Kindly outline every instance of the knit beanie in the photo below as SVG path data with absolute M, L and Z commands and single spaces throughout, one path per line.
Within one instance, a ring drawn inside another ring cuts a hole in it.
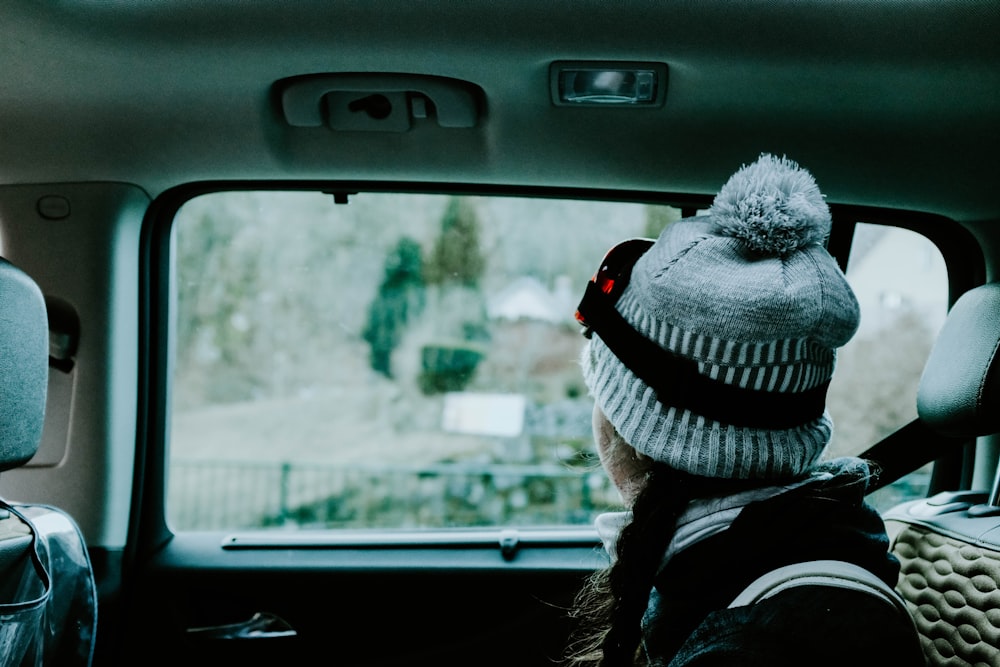
M 832 224 L 829 210 L 811 174 L 790 160 L 765 154 L 730 177 L 706 213 L 670 224 L 633 266 L 628 286 L 614 305 L 623 328 L 630 328 L 669 354 L 662 355 L 690 368 L 687 376 L 670 365 L 650 371 L 645 362 L 633 343 L 617 345 L 617 356 L 599 326 L 581 354 L 584 379 L 599 408 L 626 441 L 644 455 L 682 471 L 706 477 L 773 480 L 797 477 L 816 463 L 831 438 L 832 422 L 824 404 L 826 387 L 834 370 L 836 349 L 851 339 L 859 323 L 859 305 L 840 268 L 824 246 Z

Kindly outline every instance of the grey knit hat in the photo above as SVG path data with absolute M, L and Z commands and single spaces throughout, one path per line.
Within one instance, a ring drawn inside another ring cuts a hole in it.
M 689 473 L 711 477 L 751 479 L 778 479 L 798 476 L 817 461 L 830 439 L 833 424 L 824 406 L 826 388 L 834 369 L 836 349 L 846 343 L 858 328 L 858 302 L 839 267 L 823 245 L 832 226 L 829 210 L 812 176 L 793 161 L 766 154 L 731 177 L 705 214 L 672 223 L 635 263 L 627 287 L 616 302 L 597 303 L 604 295 L 585 297 L 580 309 L 601 322 L 582 354 L 583 376 L 597 404 L 624 439 L 642 454 Z

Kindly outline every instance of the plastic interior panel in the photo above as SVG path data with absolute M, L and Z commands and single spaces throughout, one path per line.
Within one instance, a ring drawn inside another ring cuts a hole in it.
M 73 386 L 60 388 L 55 397 L 72 403 L 49 407 L 57 421 L 52 424 L 52 438 L 65 432 L 67 440 L 56 447 L 59 466 L 27 466 L 4 473 L 0 485 L 3 496 L 20 501 L 52 505 L 67 511 L 78 523 L 90 547 L 123 547 L 126 540 L 134 471 L 136 426 L 136 396 L 139 289 L 139 230 L 149 199 L 140 189 L 123 184 L 89 183 L 8 186 L 0 189 L 0 224 L 6 256 L 34 279 L 47 297 L 62 300 L 78 314 L 81 334 L 72 372 L 60 378 Z M 50 220 L 39 213 L 39 201 L 57 195 L 69 202 L 71 214 L 66 219 Z M 50 348 L 47 330 L 42 342 L 46 359 Z

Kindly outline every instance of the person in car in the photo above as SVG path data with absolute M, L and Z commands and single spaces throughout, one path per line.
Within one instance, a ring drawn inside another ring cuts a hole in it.
M 835 365 L 836 350 L 852 337 L 860 323 L 858 302 L 836 262 L 823 246 L 831 228 L 831 214 L 811 174 L 786 158 L 764 155 L 729 178 L 706 213 L 669 225 L 656 241 L 631 239 L 611 250 L 588 286 L 577 315 L 589 339 L 582 353 L 583 378 L 595 400 L 593 428 L 600 459 L 629 511 L 601 516 L 596 523 L 611 557 L 611 567 L 595 574 L 580 593 L 573 614 L 579 626 L 568 648 L 570 665 L 875 665 L 891 654 L 895 665 L 924 664 L 915 629 L 904 608 L 892 600 L 899 569 L 878 514 L 863 501 L 873 471 L 859 458 L 820 460 L 833 429 L 824 399 Z M 735 599 L 755 580 L 785 566 L 827 568 L 829 560 L 866 573 L 885 593 L 831 584 L 792 587 L 750 604 Z

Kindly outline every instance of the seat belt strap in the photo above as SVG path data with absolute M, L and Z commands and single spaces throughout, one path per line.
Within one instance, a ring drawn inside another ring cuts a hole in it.
M 878 474 L 869 484 L 868 493 L 885 487 L 926 464 L 941 458 L 958 447 L 970 442 L 971 438 L 948 436 L 936 432 L 918 418 L 890 434 L 857 456 L 877 464 Z

